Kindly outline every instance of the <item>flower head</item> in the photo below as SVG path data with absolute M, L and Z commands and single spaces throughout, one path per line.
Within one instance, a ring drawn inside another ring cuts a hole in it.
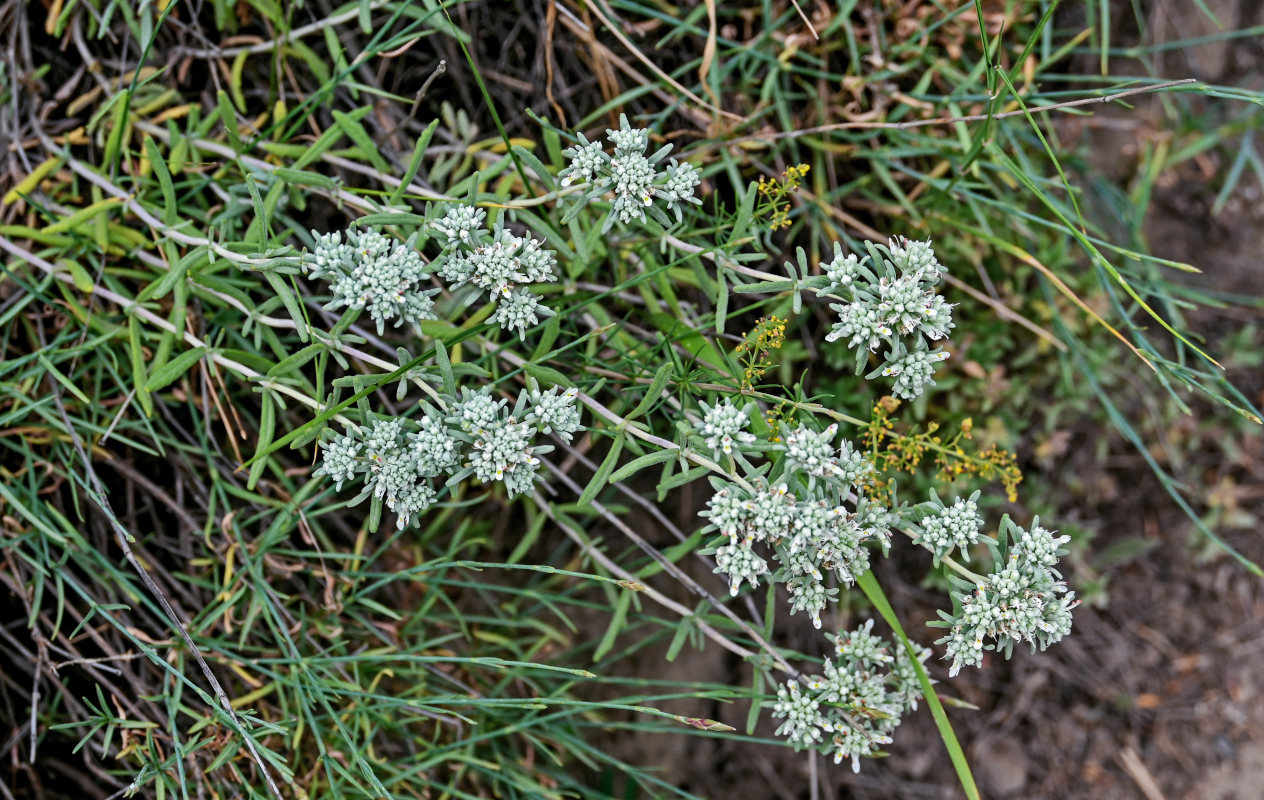
M 735 446 L 740 450 L 743 446 L 753 444 L 757 438 L 746 430 L 751 420 L 745 411 L 734 406 L 728 398 L 725 398 L 709 408 L 706 404 L 700 404 L 704 412 L 703 422 L 699 430 L 706 446 L 712 450 L 713 456 L 718 457 L 721 453 L 731 455 Z
M 819 293 L 840 300 L 830 306 L 839 316 L 826 337 L 827 341 L 845 341 L 848 348 L 856 352 L 856 372 L 862 372 L 869 354 L 885 344 L 891 349 L 883 366 L 866 376 L 871 379 L 879 375 L 896 379 L 893 394 L 904 399 L 914 399 L 933 383 L 934 363 L 947 357 L 942 351 L 928 352 L 928 343 L 945 339 L 954 327 L 951 305 L 934 291 L 944 272 L 928 242 L 914 242 L 902 238 L 891 240 L 886 246 L 867 244 L 872 260 L 844 253 L 841 244 L 836 243 L 834 260 L 820 265 L 827 282 L 813 284 Z
M 568 186 L 576 180 L 590 180 L 602 170 L 609 159 L 599 142 L 589 142 L 581 132 L 578 137 L 580 143 L 563 151 L 563 155 L 569 159 L 570 164 L 559 173 L 563 187 Z
M 477 246 L 487 233 L 483 226 L 486 219 L 486 211 L 473 205 L 460 204 L 450 207 L 439 221 L 432 223 L 432 228 L 446 240 L 446 246 L 450 248 L 460 246 Z
M 888 353 L 887 361 L 869 377 L 880 373 L 883 377 L 894 377 L 892 394 L 903 399 L 912 400 L 923 394 L 927 385 L 934 385 L 933 375 L 936 363 L 948 358 L 948 353 L 941 348 L 934 351 L 918 349 L 898 355 L 894 352 Z
M 542 433 L 557 435 L 565 441 L 570 442 L 573 434 L 583 429 L 580 412 L 576 402 L 580 390 L 573 388 L 562 390 L 559 386 L 542 393 L 532 380 L 532 387 L 529 391 L 530 409 L 527 420 L 535 424 Z
M 797 749 L 812 745 L 821 740 L 822 736 L 821 724 L 822 720 L 819 703 L 812 694 L 801 691 L 797 681 L 791 679 L 778 688 L 777 700 L 773 708 L 773 718 L 785 718 L 785 722 L 776 730 L 777 735 L 785 736 Z
M 320 442 L 322 453 L 322 464 L 312 475 L 326 475 L 335 481 L 335 490 L 341 490 L 343 483 L 354 479 L 356 475 L 366 468 L 359 458 L 361 446 L 355 437 L 347 435 L 335 435 L 332 439 Z
M 728 575 L 731 595 L 736 596 L 742 582 L 747 580 L 753 588 L 758 585 L 758 578 L 768 572 L 767 562 L 753 550 L 749 541 L 737 541 L 720 547 L 715 554 L 717 567 L 714 571 Z
M 579 179 L 591 181 L 592 186 L 578 201 L 585 204 L 613 192 L 612 208 L 605 218 L 603 231 L 608 231 L 615 222 L 645 224 L 650 216 L 665 226 L 671 222 L 657 202 L 674 214 L 678 223 L 683 220 L 683 203 L 701 203 L 694 195 L 702 177 L 695 166 L 672 159 L 666 168 L 659 168 L 672 146 L 668 145 L 651 154 L 647 154 L 650 138 L 649 130 L 633 127 L 625 115 L 620 115 L 620 128 L 607 130 L 606 138 L 614 151 L 608 155 L 599 143 L 589 141 L 578 133 L 579 144 L 564 150 L 570 164 L 559 173 L 563 187 Z
M 932 490 L 931 501 L 924 506 L 932 513 L 920 521 L 921 532 L 914 537 L 914 542 L 930 550 L 935 555 L 935 564 L 958 548 L 965 559 L 970 560 L 967 548 L 979 542 L 983 520 L 977 509 L 978 491 L 968 498 L 958 498 L 952 506 L 944 506 Z
M 421 288 L 421 283 L 429 278 L 431 269 L 411 243 L 398 243 L 375 231 L 360 231 L 353 228 L 347 231 L 345 243 L 339 233 L 317 235 L 315 250 L 304 263 L 311 277 L 330 280 L 331 299 L 325 308 L 335 309 L 343 307 L 368 310 L 380 334 L 384 333 L 386 323 L 394 320 L 394 327 L 434 318 L 432 296 L 438 290 Z
M 833 438 L 837 431 L 837 424 L 831 424 L 823 431 L 819 432 L 804 426 L 799 426 L 789 433 L 781 446 L 785 453 L 787 463 L 813 477 L 831 477 L 838 474 L 839 468 L 834 456 Z
M 518 331 L 520 339 L 525 340 L 526 330 L 539 323 L 541 317 L 551 317 L 553 312 L 541 303 L 535 295 L 521 289 L 514 289 L 500 299 L 492 318 L 504 331 Z

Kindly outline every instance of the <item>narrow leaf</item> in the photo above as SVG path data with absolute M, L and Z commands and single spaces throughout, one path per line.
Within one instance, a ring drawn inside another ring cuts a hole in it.
M 417 175 L 427 147 L 439 123 L 439 119 L 435 119 L 425 129 L 415 145 L 413 153 L 406 170 L 398 186 L 391 194 L 388 201 L 390 205 L 394 206 L 398 204 L 403 197 L 408 187 Z
M 453 370 L 446 348 L 442 340 L 434 339 L 435 347 L 435 356 L 442 376 L 444 393 L 451 396 L 455 396 L 457 392 L 455 376 Z
M 162 219 L 165 225 L 172 226 L 177 222 L 177 214 L 176 197 L 171 175 L 166 160 L 162 155 L 152 137 L 146 137 L 144 143 L 146 154 L 159 185 L 163 199 L 163 208 Z
M 523 371 L 539 381 L 547 383 L 551 385 L 570 388 L 575 385 L 563 374 L 555 369 L 534 364 L 530 362 L 525 362 L 522 367 Z
M 238 127 L 238 120 L 229 95 L 221 89 L 217 94 L 219 118 L 227 136 L 229 145 L 234 152 L 240 154 L 243 150 Z
M 144 387 L 147 392 L 157 392 L 181 377 L 200 359 L 208 352 L 206 347 L 196 347 L 181 354 L 154 372 L 149 378 Z
M 308 341 L 307 323 L 296 297 L 280 275 L 272 271 L 263 273 L 266 279 L 276 292 L 296 326 L 296 331 L 302 343 Z
M 154 412 L 153 401 L 150 393 L 145 387 L 147 380 L 147 374 L 146 363 L 140 338 L 141 330 L 139 321 L 134 316 L 129 319 L 129 343 L 133 376 L 133 386 L 142 408 L 147 416 L 152 416 Z
M 979 792 L 963 750 L 948 719 L 946 712 L 930 682 L 926 672 L 883 591 L 871 571 L 859 576 L 857 583 L 870 601 L 897 635 L 914 665 L 922 692 L 964 791 L 969 800 L 980 800 Z
M 556 187 L 551 171 L 529 150 L 519 145 L 514 145 L 511 149 L 517 156 L 544 184 L 549 191 L 555 191 Z
M 619 482 L 646 468 L 675 458 L 678 454 L 676 450 L 663 449 L 639 457 L 621 467 L 610 475 L 609 482 L 614 483 Z
M 616 438 L 614 442 L 598 470 L 581 495 L 578 501 L 578 506 L 587 506 L 591 504 L 602 489 L 606 486 L 618 460 L 625 440 L 625 434 L 621 433 Z
M 260 425 L 260 429 L 256 451 L 257 456 L 265 452 L 272 442 L 275 430 L 276 403 L 265 393 L 261 396 L 262 403 Z M 269 462 L 267 458 L 258 458 L 252 466 L 248 478 L 247 489 L 253 491 Z
M 643 414 L 651 408 L 659 399 L 670 378 L 674 365 L 670 360 L 659 367 L 646 393 L 636 407 L 625 416 L 625 420 L 630 421 Z
M 599 662 L 608 653 L 613 646 L 616 638 L 624 625 L 633 594 L 629 592 L 621 592 L 618 597 L 613 615 L 606 631 L 593 654 L 593 662 Z
M 7 206 L 15 202 L 34 191 L 45 177 L 59 168 L 63 162 L 63 158 L 59 156 L 53 156 L 40 163 L 24 178 L 20 181 L 8 192 L 4 196 L 0 204 Z

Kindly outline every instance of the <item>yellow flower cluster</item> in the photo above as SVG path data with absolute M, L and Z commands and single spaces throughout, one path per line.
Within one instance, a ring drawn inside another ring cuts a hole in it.
M 892 416 L 901 401 L 891 397 L 883 397 L 873 408 L 869 424 L 861 437 L 875 470 L 869 494 L 882 502 L 892 502 L 892 482 L 896 473 L 905 472 L 912 475 L 927 457 L 937 469 L 936 479 L 949 483 L 960 476 L 974 476 L 982 480 L 1000 482 L 1010 502 L 1017 501 L 1017 485 L 1024 479 L 1014 453 L 994 445 L 971 452 L 973 421 L 965 419 L 957 432 L 949 436 L 942 434 L 938 423 L 930 422 L 923 431 L 914 427 L 905 432 L 897 431 Z
M 774 231 L 787 228 L 791 225 L 789 217 L 790 206 L 788 196 L 797 191 L 810 168 L 808 164 L 799 164 L 787 168 L 780 179 L 768 179 L 761 177 L 758 184 L 758 191 L 761 197 L 758 213 L 769 220 L 769 228 Z
M 746 333 L 742 342 L 736 346 L 735 351 L 744 367 L 742 386 L 743 390 L 751 390 L 755 384 L 776 363 L 770 360 L 771 351 L 780 349 L 784 343 L 786 320 L 773 315 L 768 317 L 761 317 L 750 331 Z

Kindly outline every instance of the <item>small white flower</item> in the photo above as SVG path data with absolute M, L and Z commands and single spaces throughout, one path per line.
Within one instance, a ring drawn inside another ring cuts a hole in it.
M 787 436 L 781 447 L 784 451 L 788 463 L 814 477 L 829 477 L 837 475 L 841 470 L 834 456 L 833 438 L 837 431 L 837 424 L 831 424 L 823 431 L 819 432 L 804 426 L 797 427 Z
M 822 739 L 822 718 L 817 700 L 811 694 L 801 691 L 796 681 L 790 680 L 778 688 L 778 698 L 773 708 L 773 717 L 787 719 L 776 731 L 777 735 L 785 736 L 797 749 L 814 744 Z
M 445 239 L 447 247 L 454 247 L 476 241 L 486 234 L 483 225 L 486 219 L 486 210 L 470 205 L 455 205 L 448 209 L 442 218 L 430 226 Z
M 421 288 L 421 284 L 429 278 L 431 268 L 409 242 L 400 244 L 375 231 L 358 231 L 353 228 L 347 231 L 345 244 L 339 233 L 318 235 L 315 249 L 304 263 L 310 277 L 327 279 L 330 283 L 331 299 L 325 308 L 334 309 L 345 307 L 368 310 L 381 335 L 386 323 L 393 320 L 395 327 L 434 318 L 432 296 L 438 290 Z
M 718 457 L 720 453 L 731 455 L 735 446 L 739 449 L 756 441 L 756 437 L 747 431 L 750 421 L 747 412 L 734 406 L 727 397 L 708 408 L 707 404 L 699 404 L 704 412 L 704 418 L 699 430 L 706 446 L 712 450 L 713 456 Z
M 753 588 L 758 585 L 758 578 L 768 572 L 767 562 L 755 552 L 751 546 L 751 541 L 733 542 L 718 549 L 715 554 L 717 566 L 715 572 L 725 573 L 729 577 L 730 595 L 736 596 L 742 582 L 747 580 Z

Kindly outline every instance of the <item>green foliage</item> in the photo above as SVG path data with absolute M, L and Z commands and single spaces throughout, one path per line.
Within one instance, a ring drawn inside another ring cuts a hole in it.
M 681 529 L 659 504 L 679 502 L 686 484 L 723 475 L 725 491 L 832 491 L 877 553 L 894 527 L 979 586 L 950 553 L 983 541 L 1000 570 L 1026 530 L 1005 519 L 998 537 L 949 536 L 926 522 L 978 489 L 980 509 L 1015 500 L 1024 427 L 1096 412 L 1148 459 L 1165 487 L 1213 541 L 1221 540 L 1171 466 L 1154 459 L 1125 402 L 1135 375 L 1181 411 L 1206 396 L 1253 426 L 1260 418 L 1185 323 L 1190 306 L 1219 299 L 1172 275 L 1191 267 L 1149 254 L 1141 226 L 1159 177 L 1212 149 L 1231 153 L 1215 206 L 1261 169 L 1252 142 L 1260 95 L 1194 83 L 1162 92 L 1174 139 L 1149 149 L 1126 191 L 1098 183 L 1047 107 L 1158 88 L 1160 82 L 1110 78 L 1106 69 L 1150 54 L 1112 46 L 1109 3 L 1085 29 L 1060 28 L 1055 2 L 1014 2 L 999 26 L 966 3 L 906 25 L 882 4 L 840 3 L 808 33 L 792 7 L 656 6 L 620 0 L 590 8 L 605 46 L 645 55 L 643 84 L 600 72 L 601 97 L 568 118 L 517 115 L 478 66 L 479 33 L 461 5 L 366 0 L 311 17 L 302 4 L 213 2 L 193 21 L 175 3 L 53 2 L 45 29 L 101 55 L 50 108 L 80 125 L 31 129 L 24 172 L 5 188 L 0 295 L 0 574 L 23 628 L 0 626 L 6 647 L 32 678 L 31 746 L 38 754 L 72 742 L 102 788 L 151 793 L 321 796 L 616 797 L 593 776 L 619 774 L 630 792 L 692 796 L 654 771 L 607 754 L 610 731 L 752 739 L 761 708 L 821 655 L 786 649 L 786 595 L 770 584 L 759 615 L 716 590 L 794 580 L 790 542 L 763 537 L 779 568 L 733 567 L 742 538 Z M 902 410 L 861 378 L 929 345 L 829 345 L 828 306 L 847 252 L 869 255 L 863 299 L 876 305 L 908 269 L 886 231 L 929 240 L 952 273 L 912 288 L 958 305 L 951 358 Z M 790 599 L 836 630 L 853 627 L 827 598 L 854 580 L 911 656 L 903 687 L 920 686 L 968 796 L 976 796 L 968 766 L 920 659 L 921 621 L 896 618 L 859 544 Z M 620 665 L 661 645 L 673 659 L 687 648 L 723 648 L 750 665 L 754 687 L 620 678 Z M 383 83 L 384 67 L 435 42 L 464 58 L 462 90 L 415 101 Z M 816 443 L 836 459 L 835 424 L 869 468 L 854 480 L 811 471 Z M 490 436 L 517 426 L 551 442 L 509 461 Z M 358 438 L 381 420 L 404 420 L 375 462 Z M 1224 123 L 1194 113 L 1194 99 L 1256 106 Z M 181 59 L 216 74 L 215 93 L 188 90 Z M 684 563 L 700 557 L 738 581 L 694 579 Z M 909 497 L 941 492 L 915 511 L 897 502 L 897 472 Z M 477 396 L 496 406 L 492 425 L 464 413 Z M 375 482 L 388 455 L 413 482 Z M 462 461 L 442 464 L 427 447 L 450 439 Z M 959 584 L 950 621 L 959 626 L 970 588 Z M 677 541 L 657 548 L 644 532 L 650 521 Z M 3 115 L 26 102 L 5 79 Z M 1075 60 L 1090 53 L 1103 75 L 1085 76 Z M 344 469 L 320 456 L 341 441 Z M 561 406 L 583 406 L 582 433 Z M 622 30 L 639 21 L 648 36 L 632 42 Z M 496 246 L 517 266 L 489 267 Z M 23 87 L 49 76 L 30 64 Z M 1229 348 L 1258 361 L 1252 341 Z M 385 290 L 369 298 L 364 270 Z

